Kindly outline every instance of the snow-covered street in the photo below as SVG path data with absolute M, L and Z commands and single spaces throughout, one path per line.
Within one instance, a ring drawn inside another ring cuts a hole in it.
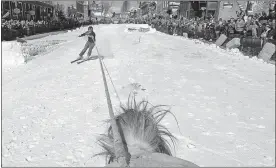
M 125 30 L 132 25 L 96 25 L 94 29 L 101 54 L 108 57 L 104 61 L 112 78 L 122 103 L 126 103 L 129 93 L 135 89 L 137 93 L 137 100 L 144 98 L 154 105 L 163 104 L 171 106 L 171 110 L 178 120 L 179 128 L 174 118 L 169 116 L 161 122 L 179 139 L 173 156 L 191 161 L 200 166 L 275 166 L 275 65 L 265 63 L 261 60 L 244 56 L 235 50 L 228 51 L 218 48 L 214 45 L 204 44 L 199 41 L 187 39 L 177 36 L 170 36 L 153 30 L 148 33 L 134 32 L 130 33 Z M 2 42 L 2 166 L 84 166 L 89 167 L 105 165 L 105 157 L 92 156 L 102 151 L 96 143 L 96 137 L 107 129 L 106 121 L 109 117 L 99 60 L 93 60 L 79 64 L 70 64 L 78 55 L 85 43 L 86 38 L 77 36 L 86 31 L 88 27 L 84 27 L 75 31 L 28 41 L 32 45 L 46 44 L 51 45 L 24 65 L 20 45 L 15 42 Z M 108 76 L 107 77 L 114 110 L 118 109 L 119 103 Z M 93 49 L 92 56 L 98 55 L 96 49 Z

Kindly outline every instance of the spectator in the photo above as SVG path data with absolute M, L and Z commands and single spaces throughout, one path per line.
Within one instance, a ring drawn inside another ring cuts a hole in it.
M 58 22 L 53 20 L 51 21 L 40 21 L 42 20 L 35 21 L 31 20 L 31 21 L 20 20 L 22 21 L 10 19 L 12 20 L 6 20 L 2 19 L 2 23 L 1 28 L 3 32 L 1 34 L 2 37 L 1 40 L 12 40 L 16 38 L 17 37 L 21 37 L 35 34 L 40 33 L 44 33 L 46 32 L 58 30 L 60 27 L 64 26 L 64 28 L 68 29 L 72 28 L 76 26 L 80 26 L 78 21 L 70 20 L 65 20 Z M 84 23 L 87 24 L 91 24 L 88 22 Z
M 225 20 L 222 22 L 222 26 L 220 27 L 221 29 L 220 30 L 220 34 L 224 34 L 224 35 L 228 36 L 228 25 L 226 21 Z
M 216 35 L 216 38 L 220 38 L 219 37 L 222 31 L 223 27 L 223 23 L 221 18 L 220 18 L 215 27 L 216 33 L 215 31 Z
M 247 36 L 251 36 L 255 38 L 257 37 L 257 30 L 258 26 L 256 22 L 252 17 L 253 16 L 249 16 L 248 19 L 247 23 L 246 21 L 245 31 L 246 29 L 246 34 Z
M 234 19 L 235 18 L 231 18 L 229 23 L 228 26 L 228 33 L 229 37 L 233 37 L 233 36 L 235 33 L 235 28 L 239 30 L 241 29 L 237 26 L 238 23 L 235 24 Z M 243 31 L 243 29 L 240 30 Z
M 271 21 L 271 25 L 272 29 L 274 29 L 275 31 L 276 26 L 276 22 L 275 24 L 276 20 L 276 19 L 274 19 Z
M 235 25 L 235 29 L 237 34 L 243 35 L 245 26 L 245 23 L 243 19 L 239 18 L 238 19 Z
M 268 24 L 266 27 L 266 31 L 263 33 L 265 33 L 264 37 L 266 35 L 267 40 L 268 39 L 275 40 L 276 38 L 275 37 L 275 33 L 276 35 L 275 29 L 274 29 Z
M 261 38 L 265 39 L 269 37 L 269 35 L 268 37 L 269 33 L 271 30 L 270 26 L 267 24 L 265 28 L 265 30 L 263 33 L 262 31 Z
M 263 23 L 265 22 L 266 23 L 268 19 L 268 17 L 266 13 L 264 12 L 262 12 L 262 14 L 260 18 L 259 19 L 260 22 Z

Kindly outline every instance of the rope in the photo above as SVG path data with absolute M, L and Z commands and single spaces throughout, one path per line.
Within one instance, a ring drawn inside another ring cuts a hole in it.
M 120 103 L 121 106 L 122 104 L 122 103 L 118 93 L 116 89 L 112 79 L 106 66 L 103 60 L 101 60 L 100 56 L 99 58 L 101 61 L 101 62 L 104 66 L 106 70 L 110 80 L 112 84 L 114 90 L 116 94 L 116 96 Z M 95 47 L 97 51 L 98 55 L 100 55 L 98 49 L 96 45 L 95 46 Z
M 116 94 L 116 96 L 120 103 L 121 106 L 122 104 L 122 103 L 118 93 L 116 89 L 112 79 L 106 66 L 103 60 L 100 61 L 103 63 L 103 64 L 106 70 L 110 80 L 112 84 L 114 90 Z M 100 55 L 98 49 L 96 45 L 95 46 L 95 47 L 97 51 L 98 55 Z M 99 59 L 101 59 L 100 57 Z
M 123 138 L 121 135 L 122 131 L 119 130 L 119 126 L 117 125 L 115 116 L 113 110 L 111 101 L 109 93 L 105 75 L 103 66 L 102 59 L 98 50 L 97 46 L 95 46 L 99 56 L 99 61 L 101 69 L 103 80 L 105 88 L 106 97 L 109 110 L 109 114 L 111 119 L 111 123 L 113 135 L 114 143 L 115 154 L 117 161 L 120 165 L 122 167 L 127 167 L 128 165 L 128 153 L 126 150 L 122 140 Z
M 116 96 L 120 103 L 121 106 L 122 104 L 122 103 L 118 93 L 116 89 L 112 79 L 106 66 L 104 62 L 105 61 L 102 61 L 104 66 L 106 70 L 110 80 L 112 84 L 114 90 L 116 94 Z

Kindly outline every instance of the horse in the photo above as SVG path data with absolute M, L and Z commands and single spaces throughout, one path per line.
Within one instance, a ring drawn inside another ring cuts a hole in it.
M 135 98 L 131 99 L 129 97 L 127 104 L 123 106 L 122 104 L 120 107 L 120 114 L 114 117 L 118 126 L 125 150 L 127 151 L 127 156 L 126 161 L 129 167 L 198 167 L 197 165 L 191 162 L 177 158 L 172 156 L 172 146 L 175 150 L 175 145 L 177 140 L 175 136 L 164 126 L 160 124 L 161 120 L 168 114 L 172 114 L 173 115 L 171 111 L 163 109 L 164 105 L 153 106 L 147 101 L 143 100 L 137 103 Z M 100 135 L 97 141 L 104 151 L 96 155 L 103 155 L 106 157 L 107 165 L 106 167 L 122 167 L 116 160 L 115 152 L 114 141 L 112 130 L 112 126 L 110 125 L 106 133 Z M 109 124 L 111 120 L 108 120 Z M 170 145 L 169 140 L 171 143 Z

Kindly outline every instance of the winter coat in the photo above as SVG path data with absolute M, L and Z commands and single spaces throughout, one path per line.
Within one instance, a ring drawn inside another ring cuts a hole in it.
M 87 35 L 88 35 L 88 41 L 92 43 L 94 43 L 96 41 L 96 37 L 95 39 L 96 35 L 93 31 L 91 32 L 88 31 L 80 35 L 80 37 Z
M 236 31 L 241 32 L 243 31 L 245 26 L 245 22 L 242 20 L 236 22 L 236 26 L 235 27 Z

